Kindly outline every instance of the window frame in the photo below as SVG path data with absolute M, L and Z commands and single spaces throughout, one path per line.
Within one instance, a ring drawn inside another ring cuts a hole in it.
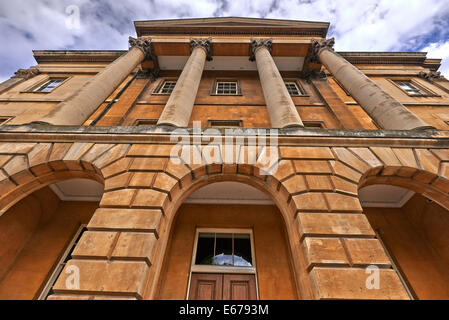
M 168 82 L 175 82 L 175 87 L 178 80 L 178 78 L 162 78 L 151 94 L 153 95 L 170 96 L 174 89 L 174 86 L 172 92 L 168 93 L 162 93 L 161 91 L 163 88 L 165 83 Z
M 61 257 L 58 262 L 49 274 L 50 274 L 43 288 L 40 292 L 37 300 L 46 300 L 50 294 L 56 282 L 60 275 L 63 271 L 66 264 L 68 260 L 71 256 L 77 244 L 80 240 L 83 234 L 88 231 L 87 224 L 82 224 L 78 229 L 65 249 Z
M 49 94 L 54 92 L 55 90 L 59 88 L 64 84 L 70 79 L 73 77 L 71 76 L 49 76 L 44 79 L 34 84 L 23 91 L 20 92 L 23 93 L 44 94 Z M 35 91 L 38 89 L 42 87 L 47 83 L 54 80 L 62 80 L 61 82 L 50 91 L 46 92 L 40 91 Z
M 159 119 L 151 118 L 137 118 L 139 119 L 135 119 L 134 124 L 133 122 L 132 126 L 155 126 L 157 124 L 158 120 Z M 146 122 L 144 121 L 153 122 L 155 123 L 153 124 L 139 124 L 139 122 Z
M 197 228 L 196 230 L 194 243 L 191 261 L 190 274 L 195 273 L 225 273 L 256 274 L 256 259 L 254 242 L 253 229 L 235 228 Z M 200 233 L 215 233 L 248 234 L 250 235 L 252 265 L 252 267 L 236 266 L 227 266 L 205 265 L 198 265 L 195 263 L 196 259 L 198 240 Z M 190 277 L 189 280 L 190 283 Z
M 390 78 L 389 81 L 395 85 L 395 87 L 399 89 L 408 96 L 417 98 L 424 97 L 441 97 L 441 96 L 416 81 L 415 79 L 411 78 Z M 409 83 L 414 87 L 420 92 L 422 92 L 423 93 L 418 95 L 412 94 L 411 94 L 406 90 L 401 87 L 398 83 L 399 82 Z
M 321 120 L 302 120 L 303 124 L 304 124 L 304 128 L 322 129 L 326 129 L 327 127 L 325 123 L 325 121 Z M 316 124 L 320 126 L 321 127 L 307 126 L 305 125 L 307 124 Z
M 233 78 L 215 78 L 212 86 L 210 90 L 210 95 L 213 96 L 242 96 L 243 94 L 242 95 L 241 83 L 239 79 Z M 237 87 L 237 90 L 235 94 L 223 94 L 217 93 L 218 83 L 220 83 L 221 82 L 232 82 L 236 83 Z
M 310 96 L 304 88 L 300 82 L 299 79 L 293 78 L 287 78 L 283 79 L 285 87 L 286 87 L 287 91 L 291 97 L 308 97 Z M 298 89 L 299 94 L 291 94 L 288 90 L 286 84 L 289 83 L 294 83 Z
M 0 116 L 0 126 L 8 125 L 6 124 L 14 118 L 14 116 Z
M 239 128 L 243 127 L 243 120 L 239 119 L 240 120 L 224 119 L 208 119 L 207 122 L 207 127 L 212 128 Z M 229 126 L 225 125 L 221 126 L 219 125 L 215 125 L 211 124 L 214 122 L 224 122 L 222 123 L 230 122 L 234 122 L 238 123 L 238 126 Z

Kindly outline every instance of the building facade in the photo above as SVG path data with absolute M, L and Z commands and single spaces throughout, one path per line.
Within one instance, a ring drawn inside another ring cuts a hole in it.
M 38 65 L 18 72 L 0 85 L 0 236 L 0 299 L 449 299 L 449 236 L 449 82 L 437 72 L 441 62 L 420 52 L 334 52 L 334 39 L 326 39 L 329 23 L 245 18 L 213 18 L 142 21 L 135 22 L 137 38 L 131 38 L 129 51 L 33 51 Z

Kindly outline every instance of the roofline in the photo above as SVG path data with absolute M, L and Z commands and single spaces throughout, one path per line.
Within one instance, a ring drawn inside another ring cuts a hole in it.
M 398 64 L 417 65 L 429 68 L 434 71 L 438 70 L 441 64 L 441 59 L 427 59 L 427 52 L 351 52 L 343 51 L 338 53 L 350 62 L 354 64 Z M 112 62 L 128 51 L 126 50 L 33 50 L 34 58 L 38 63 L 53 62 Z
M 262 18 L 250 17 L 227 16 L 225 17 L 216 17 L 196 18 L 174 19 L 166 19 L 144 20 L 136 20 L 132 23 L 135 25 L 139 23 L 145 23 L 152 22 L 156 23 L 169 22 L 183 22 L 194 21 L 207 20 L 230 19 L 241 19 L 254 20 L 265 21 L 292 22 L 303 23 L 318 24 L 329 27 L 330 22 L 313 21 L 303 20 L 281 19 Z
M 325 38 L 329 29 L 330 23 L 325 22 L 294 20 L 278 19 L 266 19 L 250 17 L 232 17 L 191 18 L 185 19 L 171 19 L 134 21 L 137 36 L 156 34 L 190 34 L 194 33 L 199 34 L 208 34 L 212 35 L 216 34 L 227 35 L 247 35 L 251 34 L 258 35 L 286 35 L 313 36 Z M 251 20 L 260 22 L 261 26 L 253 25 L 219 25 L 219 20 L 224 21 L 228 19 L 234 19 L 250 21 Z M 202 25 L 201 22 L 212 22 L 217 19 L 217 25 L 206 24 Z M 198 28 L 195 30 L 186 30 L 184 25 L 189 25 L 190 22 L 192 28 Z M 259 29 L 261 32 L 255 32 L 254 29 Z M 277 23 L 278 25 L 273 27 L 272 23 Z M 263 25 L 265 22 L 266 26 Z

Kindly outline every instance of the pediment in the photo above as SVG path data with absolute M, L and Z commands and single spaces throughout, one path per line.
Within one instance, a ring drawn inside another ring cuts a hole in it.
M 301 33 L 314 32 L 318 34 L 326 34 L 330 23 L 322 22 L 292 20 L 269 19 L 253 18 L 226 17 L 224 18 L 210 18 L 188 19 L 162 20 L 158 20 L 138 21 L 134 22 L 138 36 L 147 35 L 153 33 L 157 34 L 175 32 L 181 31 L 186 33 L 219 31 L 221 32 L 240 33 L 251 30 L 256 30 L 259 32 L 273 32 L 275 31 L 287 34 L 292 33 Z

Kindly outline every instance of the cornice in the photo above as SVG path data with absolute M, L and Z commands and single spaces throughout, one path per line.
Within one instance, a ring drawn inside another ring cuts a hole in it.
M 145 126 L 131 127 L 77 127 L 31 124 L 29 125 L 7 125 L 0 127 L 0 142 L 81 142 L 141 144 L 177 144 L 171 140 L 172 129 L 168 127 Z M 303 128 L 299 129 L 289 129 L 279 130 L 278 142 L 280 146 L 358 146 L 362 147 L 373 146 L 416 147 L 429 148 L 449 148 L 449 131 L 429 130 L 425 131 L 369 130 L 347 130 Z M 185 135 L 193 139 L 192 128 L 183 128 Z M 233 136 L 254 136 L 254 131 L 250 134 L 243 131 Z M 219 130 L 224 136 L 225 130 Z
M 109 63 L 115 60 L 122 55 L 128 51 L 122 50 L 33 50 L 34 58 L 38 63 L 55 62 L 104 62 Z
M 336 52 L 350 62 L 354 64 L 398 64 L 417 65 L 421 66 L 425 64 L 427 54 L 424 52 Z

